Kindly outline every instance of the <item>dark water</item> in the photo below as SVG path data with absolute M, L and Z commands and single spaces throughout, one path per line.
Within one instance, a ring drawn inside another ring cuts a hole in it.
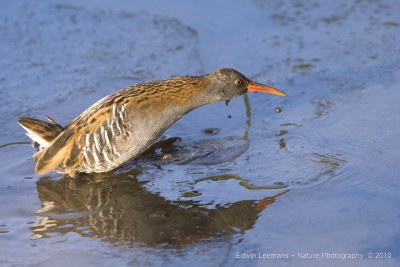
M 0 266 L 11 266 L 216 266 L 400 266 L 399 184 L 400 134 L 400 22 L 398 18 L 400 7 L 398 1 L 308 1 L 276 2 L 258 1 L 180 2 L 176 4 L 122 1 L 117 3 L 72 1 L 68 4 L 56 1 L 2 3 L 0 22 L 0 124 Z M 207 73 L 221 67 L 233 67 L 257 81 L 271 84 L 289 94 L 284 98 L 256 93 L 233 100 L 227 105 L 219 103 L 193 111 L 167 131 L 163 140 L 144 155 L 107 174 L 83 175 L 73 178 L 52 173 L 47 176 L 39 176 L 33 173 L 32 147 L 16 121 L 19 116 L 43 117 L 48 114 L 65 124 L 101 97 L 129 84 L 179 75 Z

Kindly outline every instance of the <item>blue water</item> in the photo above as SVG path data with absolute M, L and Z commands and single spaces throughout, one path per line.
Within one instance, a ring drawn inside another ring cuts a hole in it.
M 400 266 L 399 182 L 400 134 L 400 39 L 399 3 L 395 1 L 294 1 L 290 2 L 252 1 L 178 1 L 173 4 L 162 1 L 114 2 L 100 1 L 45 1 L 38 3 L 27 1 L 2 2 L 0 14 L 0 126 L 0 264 L 6 266 L 195 266 Z M 219 103 L 203 107 L 188 114 L 166 132 L 164 138 L 179 137 L 181 141 L 157 149 L 109 174 L 85 175 L 72 178 L 53 173 L 44 177 L 34 174 L 33 150 L 22 129 L 15 123 L 19 116 L 43 117 L 48 114 L 64 125 L 99 99 L 129 84 L 181 75 L 199 75 L 223 67 L 235 68 L 256 81 L 272 85 L 288 93 L 286 98 L 255 93 L 231 101 L 228 106 Z

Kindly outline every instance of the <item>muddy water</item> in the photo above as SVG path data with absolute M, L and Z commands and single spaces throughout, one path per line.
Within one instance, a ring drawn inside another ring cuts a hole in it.
M 226 1 L 198 3 L 181 1 L 178 8 L 164 3 L 137 2 L 134 7 L 127 0 L 115 4 L 72 1 L 69 5 L 55 1 L 43 1 L 35 6 L 27 1 L 2 4 L 0 20 L 1 51 L 0 70 L 0 163 L 0 262 L 2 266 L 162 266 L 255 266 L 398 266 L 400 262 L 399 186 L 400 132 L 400 59 L 400 22 L 397 15 L 400 10 L 398 1 L 272 2 L 257 0 L 233 4 Z M 15 121 L 20 116 L 42 117 L 49 114 L 64 125 L 99 98 L 129 84 L 177 75 L 206 73 L 221 67 L 234 67 L 257 81 L 271 84 L 289 94 L 286 98 L 255 94 L 201 108 L 190 113 L 165 133 L 165 139 L 141 157 L 126 164 L 112 173 L 80 176 L 75 178 L 54 174 L 39 176 L 33 173 L 32 147 Z M 351 253 L 355 259 L 342 258 Z

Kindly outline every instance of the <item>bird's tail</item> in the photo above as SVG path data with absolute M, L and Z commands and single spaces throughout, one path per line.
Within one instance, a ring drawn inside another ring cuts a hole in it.
M 43 150 L 50 146 L 53 141 L 60 133 L 64 131 L 64 127 L 63 127 L 51 118 L 47 117 L 45 118 L 49 121 L 44 121 L 26 117 L 21 117 L 18 122 L 27 132 L 26 134 L 32 139 L 34 146 L 38 148 L 39 150 L 34 156 L 35 161 L 40 154 Z

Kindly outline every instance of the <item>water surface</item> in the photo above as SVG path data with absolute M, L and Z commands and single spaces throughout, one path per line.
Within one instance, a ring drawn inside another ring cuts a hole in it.
M 28 1 L 3 2 L 0 15 L 0 70 L 0 163 L 0 264 L 7 266 L 188 266 L 398 266 L 400 262 L 399 186 L 400 132 L 400 39 L 399 5 L 397 1 L 298 1 L 273 3 L 269 1 L 204 1 L 200 2 L 180 1 L 174 5 L 160 1 L 117 2 L 77 1 L 64 2 L 47 0 L 34 4 Z M 218 103 L 191 112 L 166 132 L 163 141 L 141 157 L 127 163 L 111 173 L 70 177 L 54 173 L 44 176 L 34 175 L 33 150 L 16 121 L 19 116 L 43 117 L 48 114 L 64 125 L 101 97 L 129 84 L 179 75 L 196 75 L 210 72 L 221 67 L 233 67 L 259 82 L 268 83 L 287 92 L 289 96 L 284 98 L 256 93 L 230 101 L 229 105 Z M 302 259 L 299 254 L 362 254 L 364 259 Z M 262 258 L 260 254 L 288 255 L 278 258 Z

